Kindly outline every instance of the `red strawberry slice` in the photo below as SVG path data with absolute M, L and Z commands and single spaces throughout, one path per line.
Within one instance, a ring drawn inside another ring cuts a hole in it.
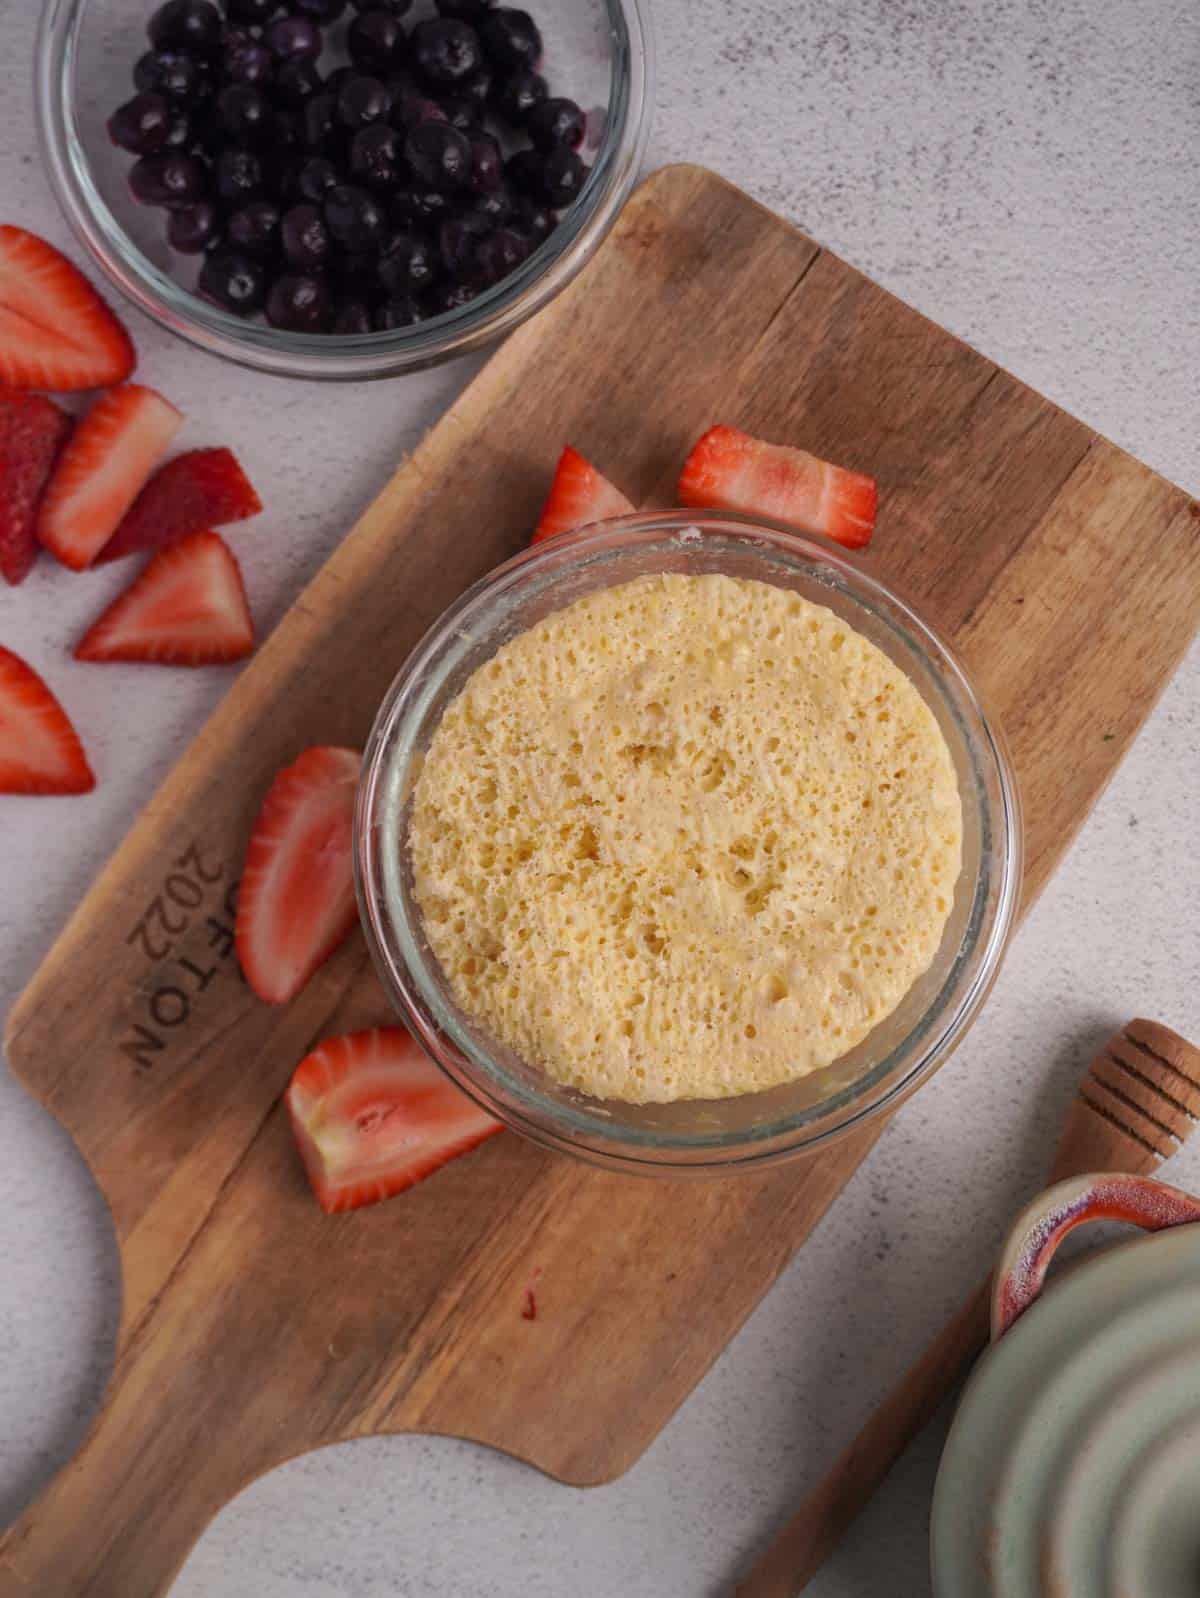
M 155 556 L 131 585 L 94 623 L 75 650 L 76 659 L 97 662 L 143 662 L 196 667 L 238 660 L 253 652 L 254 630 L 241 573 L 235 557 L 217 533 L 208 531 L 194 534 Z
M 37 529 L 39 540 L 64 564 L 78 571 L 87 567 L 112 535 L 182 424 L 182 415 L 155 391 L 138 385 L 128 385 L 104 395 L 79 423 L 54 472 L 42 503 Z
M 20 584 L 32 568 L 39 550 L 35 530 L 39 504 L 54 463 L 72 429 L 73 421 L 45 397 L 0 388 L 0 572 L 10 585 Z
M 33 794 L 76 794 L 91 791 L 96 782 L 79 739 L 65 712 L 40 677 L 19 657 L 0 645 L 0 793 Z
M 683 506 L 732 510 L 774 517 L 792 523 L 807 532 L 822 534 L 852 549 L 868 544 L 874 528 L 878 489 L 874 479 L 830 464 L 798 448 L 770 444 L 729 426 L 716 426 L 703 435 L 687 458 L 677 488 Z
M 328 1214 L 384 1200 L 410 1187 L 453 1158 L 469 1151 L 504 1128 L 457 1088 L 405 1030 L 393 1026 L 326 1040 L 300 1063 L 285 1096 L 299 1150 L 316 1198 Z
M 574 448 L 567 445 L 560 456 L 550 491 L 531 542 L 536 543 L 595 522 L 628 514 L 636 509 L 631 501 Z
M 231 450 L 221 448 L 186 452 L 167 463 L 147 483 L 100 554 L 97 563 L 107 562 L 138 550 L 165 546 L 193 532 L 234 522 L 257 515 L 264 507 Z
M 355 925 L 356 913 L 352 855 L 352 826 L 361 755 L 356 751 L 331 746 L 310 749 L 276 777 L 262 805 L 250 839 L 240 888 L 235 943 L 243 971 L 252 989 L 266 1002 L 284 1003 L 299 992 Z
M 124 382 L 133 370 L 137 359 L 127 331 L 75 266 L 45 241 L 19 227 L 0 225 L 0 381 L 16 387 L 69 391 L 110 386 Z

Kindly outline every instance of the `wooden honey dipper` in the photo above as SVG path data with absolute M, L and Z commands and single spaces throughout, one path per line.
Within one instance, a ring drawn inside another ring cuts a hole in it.
M 804 1501 L 736 1589 L 736 1598 L 792 1598 L 806 1587 L 912 1439 L 923 1429 L 955 1382 L 988 1341 L 991 1277 L 980 1285 L 873 1414 L 815 1490 Z M 1094 1058 L 1073 1099 L 1050 1172 L 1049 1184 L 1093 1171 L 1147 1174 L 1158 1168 L 1191 1134 L 1200 1119 L 1200 1050 L 1158 1022 L 1137 1018 L 1113 1035 Z

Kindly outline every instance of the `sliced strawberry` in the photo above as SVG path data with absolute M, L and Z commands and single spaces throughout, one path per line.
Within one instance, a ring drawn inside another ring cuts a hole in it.
M 142 662 L 196 667 L 239 660 L 252 652 L 254 644 L 253 624 L 239 565 L 220 535 L 209 531 L 194 534 L 153 557 L 131 586 L 94 623 L 75 650 L 76 659 L 97 662 Z
M 356 751 L 328 746 L 309 749 L 276 777 L 263 802 L 250 839 L 240 888 L 235 941 L 243 972 L 254 991 L 267 1002 L 282 1003 L 295 996 L 355 925 L 356 911 L 352 857 L 352 826 L 361 755 Z
M 15 654 L 0 645 L 0 793 L 35 794 L 76 794 L 91 791 L 96 782 L 79 739 L 65 712 L 40 677 Z
M 264 507 L 231 450 L 221 448 L 186 452 L 167 463 L 147 483 L 98 557 L 100 564 L 139 550 L 166 546 L 191 533 L 236 522 L 258 514 Z
M 78 571 L 87 567 L 112 535 L 181 425 L 182 415 L 155 391 L 138 385 L 128 385 L 104 395 L 79 423 L 55 470 L 42 503 L 37 529 L 39 540 L 64 564 Z
M 683 506 L 732 510 L 775 517 L 853 548 L 865 547 L 873 532 L 877 502 L 877 487 L 874 479 L 830 464 L 798 448 L 770 444 L 728 426 L 716 426 L 703 435 L 687 458 L 677 488 Z
M 603 520 L 629 514 L 636 509 L 631 501 L 569 444 L 563 450 L 557 465 L 555 475 L 536 530 L 531 541 L 535 543 Z
M 124 382 L 135 368 L 136 356 L 127 331 L 77 268 L 44 240 L 16 226 L 0 226 L 0 381 L 16 387 L 69 391 L 110 386 Z
M 328 1214 L 384 1200 L 410 1187 L 453 1158 L 472 1149 L 504 1128 L 456 1087 L 403 1028 L 382 1028 L 327 1040 L 299 1064 L 285 1096 L 299 1150 L 316 1197 Z
M 0 389 L 0 573 L 12 586 L 21 583 L 32 568 L 39 548 L 35 531 L 38 507 L 55 461 L 73 427 L 72 419 L 45 397 L 8 389 Z

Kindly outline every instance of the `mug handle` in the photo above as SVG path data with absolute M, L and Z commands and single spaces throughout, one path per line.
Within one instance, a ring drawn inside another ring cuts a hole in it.
M 1041 1194 L 1019 1215 L 1001 1251 L 993 1279 L 991 1306 L 991 1342 L 998 1341 L 1039 1297 L 1052 1259 L 1063 1239 L 1078 1226 L 1098 1220 L 1124 1221 L 1151 1232 L 1200 1221 L 1200 1198 L 1147 1177 L 1112 1173 L 1085 1175 L 1058 1183 Z

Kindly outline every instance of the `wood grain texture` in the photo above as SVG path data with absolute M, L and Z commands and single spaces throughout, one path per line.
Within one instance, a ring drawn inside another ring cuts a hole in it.
M 143 1598 L 162 1593 L 212 1512 L 256 1474 L 304 1449 L 373 1432 L 419 1430 L 476 1437 L 576 1484 L 608 1480 L 636 1460 L 786 1264 L 879 1133 L 870 1127 L 811 1160 L 738 1181 L 644 1181 L 579 1168 L 504 1136 L 377 1211 L 327 1220 L 308 1198 L 277 1099 L 294 1065 L 318 1037 L 387 1018 L 360 939 L 353 938 L 289 1007 L 268 1010 L 242 985 L 228 946 L 229 906 L 249 824 L 274 770 L 311 742 L 362 743 L 388 682 L 422 631 L 467 584 L 526 543 L 559 448 L 569 437 L 637 499 L 670 504 L 678 466 L 694 436 L 717 419 L 795 441 L 880 477 L 883 510 L 871 565 L 961 646 L 1007 731 L 1026 803 L 1031 895 L 1042 884 L 1188 644 L 1200 611 L 1197 509 L 1177 491 L 710 173 L 684 166 L 659 173 L 641 189 L 589 269 L 551 308 L 511 338 L 428 437 L 289 613 L 159 792 L 67 928 L 8 1022 L 12 1066 L 77 1139 L 113 1209 L 126 1281 L 118 1358 L 106 1408 L 77 1458 L 0 1545 L 0 1591 Z M 524 1289 L 537 1272 L 538 1320 L 523 1319 Z
M 992 1278 L 987 1276 L 976 1288 L 881 1403 L 814 1490 L 804 1500 L 737 1587 L 735 1598 L 796 1598 L 836 1548 L 906 1448 L 930 1420 L 990 1337 Z M 1194 1132 L 1200 1108 L 1200 1050 L 1162 1024 L 1137 1018 L 1112 1036 L 1093 1061 L 1070 1105 L 1048 1179 L 1048 1185 L 1096 1171 L 1149 1175 Z M 1097 1079 L 1106 1078 L 1118 1061 L 1143 1084 L 1142 1103 L 1100 1104 L 1095 1093 Z M 1169 1131 L 1161 1148 L 1148 1145 L 1139 1127 L 1145 1118 Z

